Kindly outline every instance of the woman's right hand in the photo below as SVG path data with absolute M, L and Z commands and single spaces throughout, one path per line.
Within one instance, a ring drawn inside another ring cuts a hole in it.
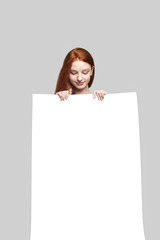
M 67 100 L 70 94 L 71 96 L 72 92 L 72 88 L 71 88 L 68 90 L 60 91 L 55 94 L 58 95 L 61 101 L 64 101 L 66 99 Z

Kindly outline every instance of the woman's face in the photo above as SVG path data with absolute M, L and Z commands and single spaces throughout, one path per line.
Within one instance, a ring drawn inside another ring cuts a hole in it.
M 88 84 L 90 80 L 91 76 L 93 72 L 93 67 L 91 70 L 91 65 L 85 62 L 77 60 L 78 61 L 74 61 L 72 64 L 69 76 L 70 81 L 73 86 L 78 90 L 78 89 L 81 90 L 85 88 L 88 88 Z

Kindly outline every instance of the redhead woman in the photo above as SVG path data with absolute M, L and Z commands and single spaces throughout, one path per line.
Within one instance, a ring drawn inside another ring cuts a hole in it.
M 90 53 L 86 50 L 82 48 L 75 48 L 70 51 L 66 56 L 64 60 L 63 65 L 59 74 L 56 87 L 55 92 L 59 97 L 61 101 L 68 99 L 69 95 L 74 94 L 92 94 L 89 90 L 93 82 L 95 71 L 95 66 L 94 61 Z M 93 98 L 95 99 L 97 95 L 98 100 L 99 100 L 103 101 L 104 97 L 107 93 L 106 91 L 100 90 L 95 90 L 93 94 Z

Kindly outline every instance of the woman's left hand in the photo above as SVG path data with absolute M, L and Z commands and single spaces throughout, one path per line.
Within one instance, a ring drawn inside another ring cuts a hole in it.
M 95 90 L 93 94 L 93 98 L 95 99 L 97 95 L 98 100 L 99 100 L 103 101 L 104 97 L 105 94 L 106 96 L 107 92 L 106 91 L 100 90 Z

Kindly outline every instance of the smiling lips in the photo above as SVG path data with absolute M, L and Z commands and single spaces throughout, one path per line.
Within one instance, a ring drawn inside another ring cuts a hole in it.
M 84 82 L 76 82 L 77 85 L 83 85 Z

